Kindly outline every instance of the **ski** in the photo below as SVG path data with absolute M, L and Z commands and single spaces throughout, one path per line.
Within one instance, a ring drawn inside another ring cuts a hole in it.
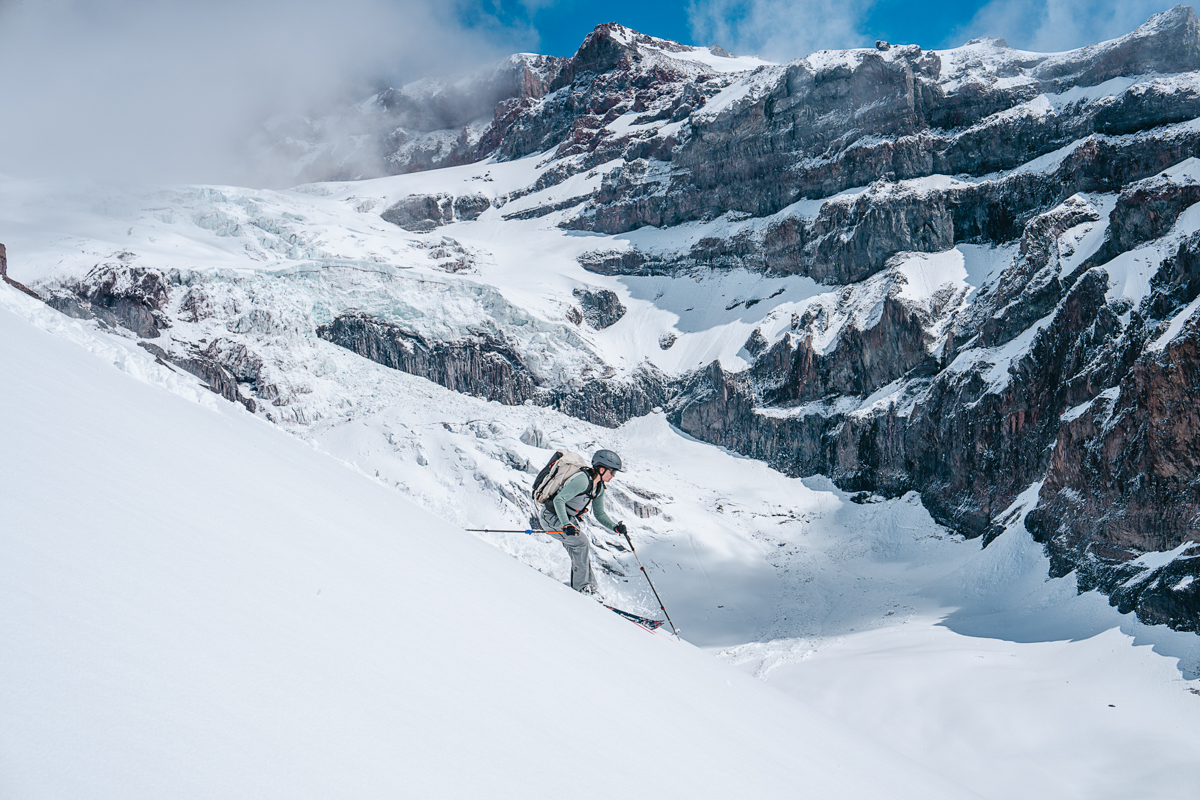
M 664 621 L 651 619 L 622 610 L 606 604 L 605 607 L 634 623 L 650 631 L 653 631 L 665 624 Z

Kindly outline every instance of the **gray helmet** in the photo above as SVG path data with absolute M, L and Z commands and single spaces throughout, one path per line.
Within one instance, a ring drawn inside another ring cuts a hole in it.
M 621 459 L 618 454 L 613 451 L 605 449 L 602 449 L 595 452 L 592 458 L 592 465 L 594 468 L 599 467 L 603 467 L 618 471 L 623 469 L 623 465 Z

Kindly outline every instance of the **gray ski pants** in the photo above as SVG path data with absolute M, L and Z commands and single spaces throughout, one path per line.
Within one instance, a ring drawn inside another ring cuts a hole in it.
M 588 538 L 581 528 L 580 533 L 573 535 L 554 533 L 548 534 L 562 543 L 570 558 L 571 566 L 571 588 L 577 591 L 590 593 L 598 591 L 590 560 L 591 546 Z M 550 508 L 544 506 L 538 519 L 543 530 L 547 531 L 559 528 L 560 523 L 556 513 Z M 580 519 L 573 516 L 569 518 L 573 524 L 580 528 Z

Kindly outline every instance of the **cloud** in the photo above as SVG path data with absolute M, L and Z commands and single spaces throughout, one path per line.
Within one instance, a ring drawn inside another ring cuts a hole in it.
M 1060 52 L 1119 37 L 1132 31 L 1154 14 L 1171 8 L 1175 3 L 1162 0 L 993 0 L 981 8 L 972 20 L 959 31 L 947 44 L 952 45 L 980 36 L 1005 38 L 1012 47 L 1039 52 Z
M 247 174 L 243 147 L 255 128 L 272 115 L 315 111 L 368 96 L 372 86 L 457 70 L 506 55 L 532 39 L 530 32 L 492 24 L 463 25 L 460 12 L 467 0 L 203 0 L 0 0 L 0 169 L 0 173 L 31 176 L 72 175 L 137 182 L 236 182 Z
M 872 0 L 711 0 L 691 0 L 688 10 L 694 41 L 721 46 L 737 54 L 753 54 L 777 61 L 786 61 L 801 57 L 817 50 L 859 47 L 869 44 L 862 30 Z

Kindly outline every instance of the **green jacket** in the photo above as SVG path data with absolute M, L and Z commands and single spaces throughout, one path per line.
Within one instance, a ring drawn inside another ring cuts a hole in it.
M 581 471 L 568 480 L 552 500 L 560 525 L 564 526 L 571 523 L 571 516 L 578 518 L 579 513 L 585 506 L 592 477 L 587 471 Z M 591 502 L 591 510 L 596 520 L 609 530 L 613 530 L 616 524 L 606 514 L 603 501 L 606 490 L 604 482 L 600 481 L 599 489 Z

